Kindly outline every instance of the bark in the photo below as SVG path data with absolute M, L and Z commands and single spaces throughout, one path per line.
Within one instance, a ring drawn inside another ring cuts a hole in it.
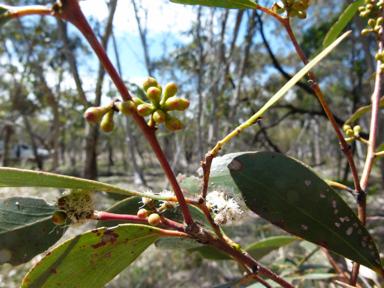
M 37 165 L 39 170 L 43 170 L 43 159 L 38 155 L 36 142 L 34 137 L 32 131 L 30 124 L 27 117 L 23 115 L 22 114 L 25 127 L 26 127 L 30 137 L 31 143 L 32 148 L 34 153 L 35 159 Z
M 85 149 L 85 160 L 84 167 L 82 173 L 82 177 L 88 179 L 97 180 L 98 175 L 97 158 L 97 144 L 99 133 L 99 125 L 91 125 L 87 124 L 84 149 Z M 101 44 L 104 49 L 107 50 L 107 46 L 112 30 L 112 24 L 117 4 L 117 0 L 111 0 L 108 5 L 109 7 L 109 14 L 105 30 L 101 39 Z M 99 63 L 98 75 L 96 85 L 96 93 L 95 106 L 100 106 L 101 102 L 102 90 L 102 86 L 105 74 L 105 70 L 101 63 Z
M 0 158 L 0 162 L 2 167 L 7 167 L 8 165 L 8 161 L 9 145 L 11 136 L 13 132 L 13 131 L 12 127 L 7 125 L 2 132 L 5 133 L 3 143 L 3 153 Z

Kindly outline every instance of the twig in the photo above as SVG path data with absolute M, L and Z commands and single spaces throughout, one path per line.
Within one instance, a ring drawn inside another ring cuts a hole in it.
M 321 247 L 322 251 L 325 253 L 327 257 L 338 272 L 340 275 L 340 277 L 345 281 L 343 282 L 348 282 L 348 280 L 345 276 L 342 270 L 341 269 L 332 257 L 325 248 Z
M 212 161 L 214 157 L 214 155 L 210 153 L 207 153 L 205 156 L 205 162 L 201 162 L 201 164 L 203 171 L 203 182 L 201 192 L 201 197 L 205 200 L 207 193 L 209 182 L 210 172 Z

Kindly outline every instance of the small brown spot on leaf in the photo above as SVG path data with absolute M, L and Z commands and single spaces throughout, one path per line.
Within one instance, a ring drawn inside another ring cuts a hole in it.
M 105 258 L 110 258 L 110 252 L 109 252 L 105 254 Z
M 324 199 L 326 196 L 322 193 L 320 191 L 320 198 Z
M 334 214 L 338 214 L 338 209 L 334 209 Z
M 305 180 L 305 184 L 306 186 L 310 186 L 311 185 L 311 181 L 309 180 Z
M 353 222 L 353 226 L 358 227 L 358 223 L 356 221 L 354 224 Z
M 229 168 L 230 172 L 234 171 L 241 172 L 243 171 L 243 163 L 236 159 L 233 159 L 231 163 L 228 166 L 228 170 Z
M 301 229 L 305 231 L 308 230 L 308 227 L 303 224 L 301 225 Z
M 50 272 L 52 274 L 56 274 L 59 272 L 55 269 L 51 269 Z
M 101 242 L 97 243 L 98 244 L 91 245 L 92 248 L 97 249 L 104 246 L 109 242 L 112 244 L 114 244 L 117 240 L 118 236 L 119 237 L 121 236 L 113 231 L 115 230 L 106 230 L 101 238 Z

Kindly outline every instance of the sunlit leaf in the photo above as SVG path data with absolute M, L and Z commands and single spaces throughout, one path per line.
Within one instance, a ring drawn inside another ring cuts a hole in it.
M 156 199 L 163 199 L 163 197 L 152 195 L 146 195 L 145 193 L 141 193 L 120 188 L 116 186 L 95 181 L 74 177 L 38 171 L 2 167 L 0 169 L 0 187 L 47 187 L 56 188 L 79 189 L 102 191 L 121 194 L 125 195 L 150 197 Z
M 246 9 L 251 8 L 255 9 L 259 6 L 255 2 L 248 0 L 169 0 L 172 2 L 176 3 L 194 5 L 198 5 L 214 7 L 220 7 L 230 9 Z
M 361 223 L 355 213 L 333 189 L 321 178 L 304 164 L 295 159 L 273 152 L 247 152 L 233 159 L 228 167 L 232 177 L 240 190 L 248 207 L 254 212 L 268 221 L 292 234 L 324 247 L 334 252 L 368 267 L 383 277 L 383 270 L 376 245 L 368 231 Z
M 292 243 L 296 241 L 301 239 L 293 236 L 277 236 L 275 237 L 270 237 L 254 243 L 249 246 L 245 249 L 252 257 L 253 258 L 258 261 L 266 255 L 275 250 Z
M 351 20 L 355 14 L 358 10 L 358 7 L 362 6 L 365 2 L 364 1 L 366 0 L 357 0 L 348 6 L 345 11 L 341 14 L 338 20 L 331 28 L 327 34 L 323 42 L 323 47 L 326 48 L 332 43 L 333 43 L 347 25 Z
M 360 108 L 345 122 L 345 125 L 355 122 L 356 120 L 368 112 L 372 110 L 372 105 L 368 105 Z M 380 100 L 379 109 L 384 109 L 384 98 L 383 96 Z
M 64 232 L 63 226 L 57 226 L 52 222 L 51 218 L 57 207 L 56 205 L 49 205 L 44 199 L 31 197 L 8 197 L 10 198 L 0 199 L 0 264 L 9 263 L 15 266 L 29 261 L 35 256 L 45 251 L 60 239 Z
M 39 262 L 35 265 L 25 277 L 22 283 L 21 287 L 89 287 L 95 288 L 104 286 L 129 265 L 145 250 L 155 241 L 162 236 L 162 230 L 152 227 L 142 225 L 124 224 L 119 227 L 111 229 L 106 229 L 102 228 L 93 230 L 73 238 L 65 242 L 50 252 Z

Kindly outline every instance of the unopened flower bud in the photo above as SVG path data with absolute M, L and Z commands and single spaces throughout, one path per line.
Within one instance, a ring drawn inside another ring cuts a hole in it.
M 151 212 L 145 209 L 140 209 L 137 214 L 138 218 L 143 219 L 147 218 L 151 213 Z
M 294 4 L 293 8 L 297 10 L 302 11 L 304 10 L 304 3 L 302 1 L 298 1 Z
M 164 89 L 164 93 L 162 101 L 162 104 L 164 104 L 167 99 L 174 96 L 177 93 L 178 89 L 175 83 L 171 82 L 167 84 Z
M 374 31 L 371 29 L 363 29 L 361 33 L 363 35 L 367 35 L 371 33 L 372 32 Z
M 179 105 L 179 99 L 176 97 L 174 96 L 169 98 L 165 101 L 164 108 L 167 111 L 172 111 L 177 109 Z
M 145 103 L 140 105 L 137 108 L 137 112 L 140 116 L 144 117 L 149 115 L 153 112 L 154 108 L 151 104 Z
M 296 10 L 291 10 L 289 14 L 289 17 L 293 18 L 297 16 L 298 15 Z
M 354 136 L 354 134 L 353 130 L 350 129 L 346 131 L 346 135 L 350 137 Z
M 66 213 L 57 211 L 52 214 L 52 218 L 51 218 L 53 222 L 57 225 L 61 225 L 65 223 L 67 218 L 67 217 Z
M 343 125 L 343 131 L 346 132 L 346 131 L 351 129 L 351 126 L 349 125 Z
M 147 90 L 151 87 L 157 87 L 158 83 L 159 82 L 155 81 L 157 80 L 151 77 L 147 77 L 143 83 L 143 87 L 142 85 L 144 91 L 147 92 Z
M 371 19 L 368 20 L 368 25 L 373 28 L 376 26 L 376 21 L 375 20 L 371 18 Z
M 165 112 L 164 112 L 161 110 L 157 110 L 153 113 L 153 117 L 152 115 L 154 121 L 158 123 L 162 123 L 165 122 L 166 118 Z
M 187 99 L 181 98 L 178 103 L 179 104 L 176 110 L 180 111 L 184 111 L 185 110 L 189 107 L 190 103 Z
M 184 127 L 183 126 L 182 122 L 178 118 L 170 116 L 169 114 L 166 114 L 167 118 L 165 122 L 165 124 L 166 128 L 170 131 L 175 131 L 180 130 Z
M 133 100 L 137 107 L 138 106 L 142 104 L 146 104 L 146 102 L 145 102 L 139 98 L 138 97 L 134 97 Z
M 122 102 L 118 101 L 120 102 L 115 102 L 115 107 L 125 115 L 130 116 L 128 115 L 132 115 L 132 113 L 136 111 L 136 105 L 134 101 L 126 101 Z
M 305 11 L 297 11 L 297 14 L 298 18 L 303 19 L 304 19 L 308 16 L 307 15 Z
M 359 134 L 361 132 L 361 128 L 360 125 L 356 125 L 353 129 L 353 132 Z
M 161 96 L 161 90 L 159 88 L 155 87 L 149 87 L 147 91 L 147 95 L 148 99 L 150 99 L 153 104 L 156 104 L 160 102 Z
M 91 107 L 86 110 L 84 114 L 84 116 L 87 122 L 92 123 L 96 123 L 100 122 L 100 121 L 106 113 L 112 110 L 112 107 L 108 106 L 103 106 L 99 107 Z
M 101 129 L 105 132 L 108 133 L 112 131 L 114 127 L 114 123 L 113 119 L 114 111 L 110 111 L 105 115 L 100 124 Z
M 156 213 L 152 214 L 148 217 L 148 223 L 153 226 L 157 226 L 160 222 L 160 216 Z

